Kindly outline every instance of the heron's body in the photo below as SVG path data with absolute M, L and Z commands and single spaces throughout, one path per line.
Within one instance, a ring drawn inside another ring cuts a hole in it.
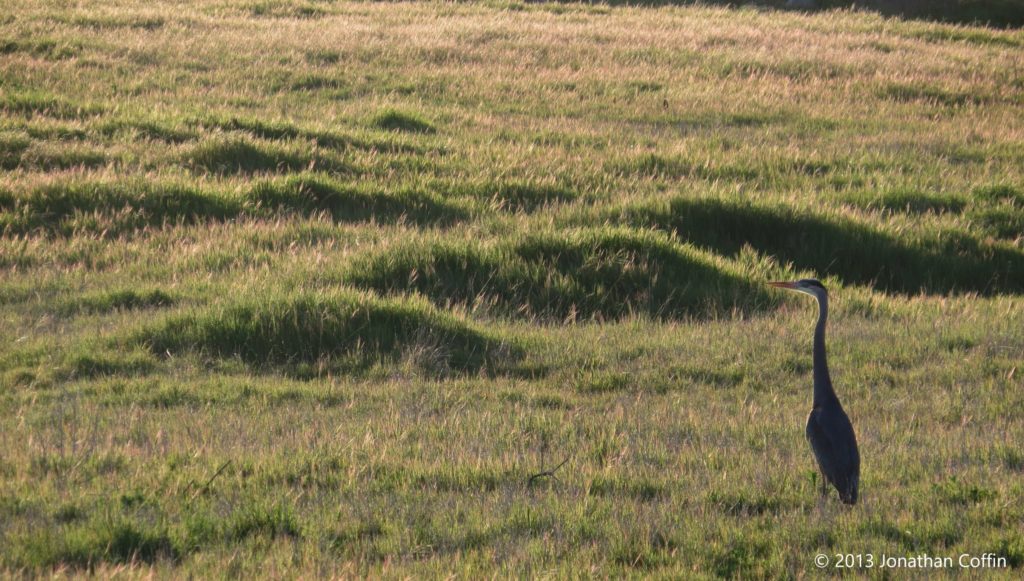
M 850 421 L 833 389 L 827 364 L 825 345 L 825 330 L 828 313 L 828 293 L 821 283 L 810 278 L 791 283 L 772 283 L 776 286 L 787 288 L 815 296 L 819 305 L 819 316 L 814 336 L 813 357 L 813 375 L 814 385 L 812 409 L 807 420 L 806 435 L 816 459 L 822 477 L 822 492 L 827 493 L 827 484 L 831 484 L 837 491 L 841 500 L 848 504 L 855 504 L 858 498 L 860 459 L 855 435 Z
M 856 504 L 858 497 L 859 475 L 859 454 L 852 426 L 845 412 L 838 403 L 834 406 L 812 409 L 808 417 L 806 435 L 816 459 L 820 471 L 823 477 L 822 490 L 826 491 L 826 482 L 831 485 L 838 491 L 840 499 L 846 504 Z

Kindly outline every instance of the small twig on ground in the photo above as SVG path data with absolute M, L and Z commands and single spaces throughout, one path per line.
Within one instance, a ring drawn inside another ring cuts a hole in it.
M 544 471 L 531 475 L 528 480 L 528 485 L 532 485 L 537 479 L 548 477 L 560 482 L 555 473 L 571 459 L 571 455 L 568 456 L 560 463 L 552 469 Z
M 230 459 L 222 464 L 218 469 L 207 481 L 204 485 L 195 491 L 190 499 L 190 502 L 195 500 L 199 495 L 207 491 L 215 479 L 231 464 L 232 460 Z

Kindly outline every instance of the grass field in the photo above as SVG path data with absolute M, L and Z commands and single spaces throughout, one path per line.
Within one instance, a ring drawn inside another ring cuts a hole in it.
M 549 4 L 342 3 L 325 1 L 69 2 L 21 2 L 0 14 L 0 573 L 185 577 L 531 577 L 800 578 L 816 576 L 815 554 L 999 555 L 1003 569 L 937 571 L 938 577 L 1020 578 L 1024 557 L 1024 32 L 883 19 L 870 13 Z M 819 276 L 832 291 L 829 343 L 833 380 L 857 431 L 863 458 L 861 504 L 819 503 L 804 423 L 811 399 L 812 301 L 768 288 L 765 280 Z M 823 573 L 900 577 L 909 571 L 857 567 Z

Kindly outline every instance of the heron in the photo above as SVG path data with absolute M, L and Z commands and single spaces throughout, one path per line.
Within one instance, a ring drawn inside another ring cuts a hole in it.
M 857 502 L 858 496 L 860 457 L 853 427 L 833 388 L 826 360 L 825 332 L 828 315 L 828 291 L 817 279 L 802 279 L 792 282 L 770 282 L 771 286 L 787 289 L 814 296 L 818 302 L 819 314 L 814 336 L 813 351 L 813 402 L 806 426 L 806 435 L 816 459 L 821 475 L 821 493 L 823 497 L 828 495 L 827 485 L 831 484 L 837 491 L 842 502 L 852 505 Z

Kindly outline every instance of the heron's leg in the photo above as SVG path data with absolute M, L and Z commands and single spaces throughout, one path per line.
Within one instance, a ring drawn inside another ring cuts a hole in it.
M 828 496 L 828 483 L 825 477 L 824 473 L 819 473 L 820 477 L 820 494 L 823 498 Z

